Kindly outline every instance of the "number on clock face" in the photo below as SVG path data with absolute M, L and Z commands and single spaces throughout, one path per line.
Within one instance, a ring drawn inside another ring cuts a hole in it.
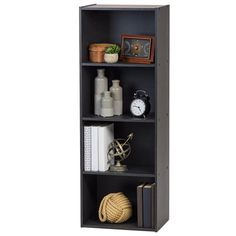
M 130 107 L 131 111 L 134 116 L 142 116 L 144 114 L 146 107 L 146 106 L 143 100 L 139 99 L 134 99 L 136 100 L 133 100 Z

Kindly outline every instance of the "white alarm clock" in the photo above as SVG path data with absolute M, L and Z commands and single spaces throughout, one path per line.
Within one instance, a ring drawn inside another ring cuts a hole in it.
M 138 117 L 146 117 L 150 111 L 151 107 L 150 102 L 150 98 L 147 93 L 146 91 L 142 90 L 138 90 L 134 93 L 134 97 L 132 101 L 130 106 L 130 110 L 133 116 Z

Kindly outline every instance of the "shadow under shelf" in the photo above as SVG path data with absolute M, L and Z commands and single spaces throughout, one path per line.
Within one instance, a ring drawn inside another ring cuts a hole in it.
M 153 168 L 149 167 L 137 166 L 135 167 L 131 166 L 129 167 L 128 165 L 128 170 L 124 172 L 116 172 L 106 171 L 102 172 L 96 171 L 83 171 L 83 174 L 86 175 L 97 175 L 114 176 L 121 176 L 138 177 L 152 177 L 154 178 L 155 176 Z
M 100 63 L 86 62 L 82 62 L 81 64 L 82 66 L 99 67 L 150 67 L 154 68 L 155 66 L 155 64 L 154 63 L 148 64 L 132 63 L 128 63 L 120 61 L 116 63 Z
M 86 115 L 82 117 L 83 122 L 84 121 L 88 121 L 109 122 L 129 122 L 146 123 L 155 123 L 155 115 L 154 113 L 150 113 L 146 118 L 137 118 L 130 115 L 125 115 L 109 117 L 105 117 L 94 115 Z

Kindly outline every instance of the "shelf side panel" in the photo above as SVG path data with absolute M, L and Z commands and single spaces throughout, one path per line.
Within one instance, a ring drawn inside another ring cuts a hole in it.
M 80 212 L 80 217 L 81 215 L 80 223 L 82 227 L 84 219 L 83 214 L 83 177 L 82 173 L 83 167 L 83 157 L 82 159 L 83 153 L 83 136 L 82 117 L 82 102 L 81 97 L 82 99 L 82 73 L 81 69 L 82 55 L 82 7 L 80 7 L 79 10 L 79 51 L 80 73 L 79 77 L 80 91 L 80 207 L 81 205 Z
M 157 80 L 156 87 L 157 96 L 156 111 L 157 109 L 156 117 L 156 121 L 157 129 L 156 138 L 157 170 L 157 231 L 168 221 L 169 217 L 169 6 L 166 6 L 156 10 L 156 38 L 157 42 L 156 59 L 156 72 Z

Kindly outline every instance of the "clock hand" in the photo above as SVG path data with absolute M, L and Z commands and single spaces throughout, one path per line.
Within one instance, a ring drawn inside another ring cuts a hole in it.
M 136 107 L 140 110 L 141 113 L 141 109 L 140 106 L 133 106 Z
M 141 112 L 142 112 L 140 107 L 139 106 L 135 106 L 133 107 L 137 107 L 140 111 Z

